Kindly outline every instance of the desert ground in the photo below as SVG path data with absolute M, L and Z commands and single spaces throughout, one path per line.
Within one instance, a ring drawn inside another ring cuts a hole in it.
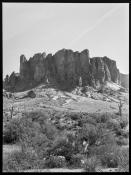
M 62 134 L 64 139 L 64 134 L 76 132 L 82 127 L 78 125 L 79 121 L 78 117 L 81 116 L 85 116 L 84 120 L 88 120 L 88 116 L 90 119 L 94 114 L 99 116 L 102 114 L 108 118 L 108 114 L 111 122 L 112 121 L 119 124 L 119 121 L 126 120 L 126 125 L 119 131 L 125 133 L 122 135 L 121 133 L 114 136 L 114 138 L 120 142 L 124 139 L 123 143 L 119 144 L 118 147 L 123 150 L 126 149 L 129 151 L 129 94 L 126 92 L 120 92 L 115 84 L 110 85 L 110 93 L 104 92 L 100 93 L 96 92 L 92 89 L 85 93 L 82 93 L 80 87 L 78 87 L 74 90 L 70 92 L 59 90 L 49 85 L 42 84 L 32 89 L 32 91 L 36 94 L 35 98 L 31 98 L 26 95 L 28 91 L 13 93 L 13 95 L 10 99 L 3 95 L 3 133 L 8 133 L 6 131 L 10 123 L 14 121 L 19 121 L 24 117 L 25 113 L 38 112 L 42 113 L 48 117 L 48 121 L 57 128 L 58 137 Z M 17 169 L 12 163 L 13 159 L 11 158 L 12 154 L 20 153 L 24 150 L 22 145 L 20 141 L 16 141 L 11 143 L 4 141 L 3 146 L 3 171 L 8 172 L 12 171 L 27 172 L 81 172 L 87 170 L 87 168 L 80 166 L 75 165 L 71 166 L 59 167 L 46 167 L 42 166 L 37 168 L 37 166 L 31 165 L 30 169 L 27 165 L 27 169 L 23 166 L 17 166 Z M 100 172 L 98 171 L 106 172 L 115 171 L 119 172 L 120 170 L 119 166 L 103 166 L 99 165 L 95 167 L 95 171 Z M 120 98 L 122 103 L 122 116 L 119 115 Z M 76 114 L 78 115 L 73 121 L 69 114 Z M 30 149 L 28 143 L 25 149 Z M 37 129 L 37 121 L 33 121 L 35 122 Z M 36 150 L 35 146 L 33 150 Z M 38 141 L 34 142 L 37 144 Z M 87 125 L 89 123 L 86 121 Z M 114 130 L 112 131 L 116 134 Z

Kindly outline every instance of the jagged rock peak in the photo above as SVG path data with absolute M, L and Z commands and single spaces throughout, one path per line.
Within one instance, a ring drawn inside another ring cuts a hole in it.
M 25 55 L 22 54 L 20 57 L 20 63 L 23 63 L 27 61 Z
M 120 82 L 120 74 L 118 69 L 116 65 L 116 61 L 112 60 L 106 56 L 102 57 L 96 57 L 90 58 L 88 49 L 84 49 L 84 50 L 80 52 L 67 49 L 63 48 L 55 53 L 54 55 L 50 54 L 46 55 L 45 52 L 35 54 L 27 61 L 25 56 L 23 55 L 20 56 L 20 72 L 19 81 L 17 76 L 17 81 L 15 87 L 17 90 L 20 86 L 26 89 L 26 86 L 38 84 L 42 82 L 46 82 L 47 78 L 51 83 L 55 83 L 60 86 L 67 87 L 74 87 L 79 85 L 79 80 L 81 76 L 82 84 L 82 86 L 89 85 L 96 87 L 97 86 L 105 82 L 106 81 L 112 81 L 119 84 Z M 13 88 L 14 86 L 14 80 L 13 82 Z

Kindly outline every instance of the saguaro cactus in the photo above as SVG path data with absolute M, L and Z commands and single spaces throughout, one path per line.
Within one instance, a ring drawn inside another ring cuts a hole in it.
M 119 109 L 119 113 L 121 117 L 122 115 L 122 107 L 123 105 L 120 99 L 120 103 L 118 105 Z
M 80 76 L 79 81 L 79 86 L 82 87 L 82 78 Z
M 11 118 L 12 120 L 13 113 L 13 109 L 14 111 L 13 105 L 10 110 L 11 116 L 10 114 Z

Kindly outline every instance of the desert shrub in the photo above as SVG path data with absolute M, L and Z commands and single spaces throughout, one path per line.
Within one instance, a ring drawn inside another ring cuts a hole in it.
M 79 120 L 81 117 L 82 116 L 78 113 L 73 113 L 69 114 L 70 118 L 73 120 Z
M 107 128 L 111 129 L 113 131 L 115 131 L 113 132 L 117 135 L 115 136 L 124 136 L 125 134 L 125 137 L 128 137 L 128 133 L 122 129 L 119 121 L 115 120 L 111 120 L 107 122 Z
M 102 151 L 104 152 L 100 154 L 99 157 L 101 161 L 102 165 L 108 168 L 117 168 L 118 166 L 118 159 L 117 154 L 118 156 L 118 151 L 119 151 L 117 146 L 115 145 L 109 144 L 111 145 L 103 145 L 105 146 L 101 147 L 101 151 Z
M 116 130 L 120 129 L 120 125 L 118 121 L 113 119 L 111 119 L 105 124 L 108 126 L 106 127 L 115 131 L 118 131 Z
M 84 168 L 86 172 L 96 172 L 96 168 L 98 160 L 97 160 L 96 156 L 92 156 L 92 157 L 86 159 L 84 163 Z
M 109 121 L 107 120 L 110 120 L 113 116 L 113 115 L 107 112 L 105 113 L 93 113 L 89 115 L 94 118 L 97 123 L 105 123 Z
M 46 134 L 47 138 L 52 139 L 54 139 L 56 136 L 58 132 L 56 128 L 52 123 L 48 122 L 46 122 L 45 125 Z
M 24 151 L 20 152 L 17 152 L 13 153 L 8 156 L 8 159 L 4 160 L 3 165 L 3 171 L 10 172 L 19 172 L 21 170 L 31 169 L 40 168 L 45 168 L 44 161 L 43 159 L 39 159 L 36 155 L 36 154 L 31 153 L 27 152 L 23 152 Z
M 16 119 L 12 119 L 6 126 L 6 127 L 3 132 L 3 142 L 8 144 L 9 143 L 15 143 L 19 141 L 20 139 L 21 131 L 19 127 L 20 123 L 20 121 Z
M 79 135 L 80 139 L 84 139 L 88 140 L 89 144 L 91 145 L 95 143 L 97 139 L 97 132 L 96 127 L 92 124 L 90 124 L 86 123 L 86 125 L 85 123 L 80 131 Z
M 35 117 L 35 113 L 31 113 L 25 114 L 25 116 L 20 119 L 11 120 L 11 122 L 7 125 L 7 129 L 4 132 L 4 136 L 3 138 L 4 142 L 13 143 L 17 141 L 18 141 L 22 144 L 22 148 L 26 150 L 26 148 L 31 147 L 33 147 L 35 150 L 40 156 L 41 157 L 45 155 L 46 154 L 46 150 L 51 146 L 52 142 L 56 136 L 57 134 L 57 130 L 54 125 L 49 122 L 50 121 L 45 121 L 45 119 L 43 116 L 43 120 L 41 119 L 40 121 L 41 113 L 40 116 L 38 112 L 37 112 Z M 43 122 L 42 124 L 41 120 L 45 122 Z M 33 118 L 34 120 L 31 119 Z
M 103 113 L 105 114 L 100 114 L 96 119 L 97 123 L 106 123 L 109 119 L 109 117 L 107 113 Z
M 104 154 L 101 158 L 102 165 L 107 167 L 110 168 L 114 168 L 118 167 L 118 161 L 116 156 L 110 153 L 106 153 L 108 154 Z
M 82 129 L 79 130 L 78 135 L 79 140 L 83 141 L 86 140 L 88 141 L 89 147 L 90 148 L 94 145 L 104 145 L 108 143 L 108 144 L 112 143 L 113 145 L 115 142 L 115 138 L 111 131 L 109 130 L 107 130 L 106 126 L 107 125 L 103 123 L 99 123 L 95 126 L 96 125 L 86 123 L 86 124 L 83 125 Z
M 65 138 L 63 139 L 64 138 L 60 138 L 56 140 L 55 140 L 53 144 L 52 143 L 52 147 L 48 150 L 49 155 L 53 155 L 52 154 L 56 156 L 64 156 L 68 162 L 70 160 L 73 153 L 72 150 L 72 145 L 71 144 L 67 142 Z
M 78 153 L 79 154 L 73 154 L 69 163 L 69 167 L 70 166 L 74 168 L 78 168 L 79 166 L 79 169 L 82 165 L 81 160 L 84 158 L 83 155 Z
M 119 120 L 121 128 L 123 129 L 127 126 L 129 122 L 127 118 L 125 117 L 121 117 L 120 122 Z
M 129 131 L 122 129 L 120 131 L 120 136 L 127 138 L 129 137 Z
M 97 124 L 95 119 L 94 118 L 89 116 L 90 115 L 85 115 L 87 116 L 83 116 L 81 120 L 82 124 L 86 124 L 85 123 L 96 125 Z
M 116 143 L 120 146 L 124 145 L 128 145 L 128 139 L 123 137 L 124 136 L 121 136 L 116 138 Z
M 46 159 L 45 164 L 46 168 L 61 168 L 66 167 L 66 159 L 65 161 L 64 157 L 56 156 L 51 156 Z
M 43 123 L 48 119 L 48 114 L 44 113 L 40 111 L 31 111 L 33 112 L 28 112 L 24 113 L 24 116 L 26 116 L 26 118 L 29 118 L 33 121 L 35 121 Z
M 65 134 L 63 133 L 62 135 L 58 135 L 53 142 L 51 146 L 48 151 L 48 155 L 63 156 L 64 156 L 68 164 L 69 163 L 70 165 L 70 161 L 71 159 L 73 154 L 75 154 L 79 152 L 78 149 L 78 144 L 76 144 L 77 140 L 76 142 L 76 137 L 71 133 L 65 133 Z
M 115 128 L 115 133 L 117 137 L 123 136 L 122 137 L 128 138 L 129 134 L 129 132 L 124 130 L 119 127 L 117 128 Z
M 120 172 L 129 172 L 129 146 L 128 148 L 120 149 L 120 150 L 117 156 L 118 158 L 118 167 Z

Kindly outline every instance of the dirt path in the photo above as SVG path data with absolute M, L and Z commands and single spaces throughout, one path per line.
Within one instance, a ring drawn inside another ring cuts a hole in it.
M 3 159 L 9 158 L 8 157 L 9 155 L 15 152 L 20 152 L 21 150 L 21 146 L 14 144 L 12 145 L 3 145 Z
M 50 169 L 37 169 L 25 170 L 21 172 L 85 172 L 85 170 L 81 168 L 77 169 L 73 169 L 63 168 L 54 168 Z M 96 172 L 118 172 L 118 168 L 107 168 L 105 169 L 96 169 Z
M 53 168 L 51 169 L 37 169 L 25 170 L 22 172 L 84 172 L 84 170 L 82 169 L 75 169 L 61 168 Z

